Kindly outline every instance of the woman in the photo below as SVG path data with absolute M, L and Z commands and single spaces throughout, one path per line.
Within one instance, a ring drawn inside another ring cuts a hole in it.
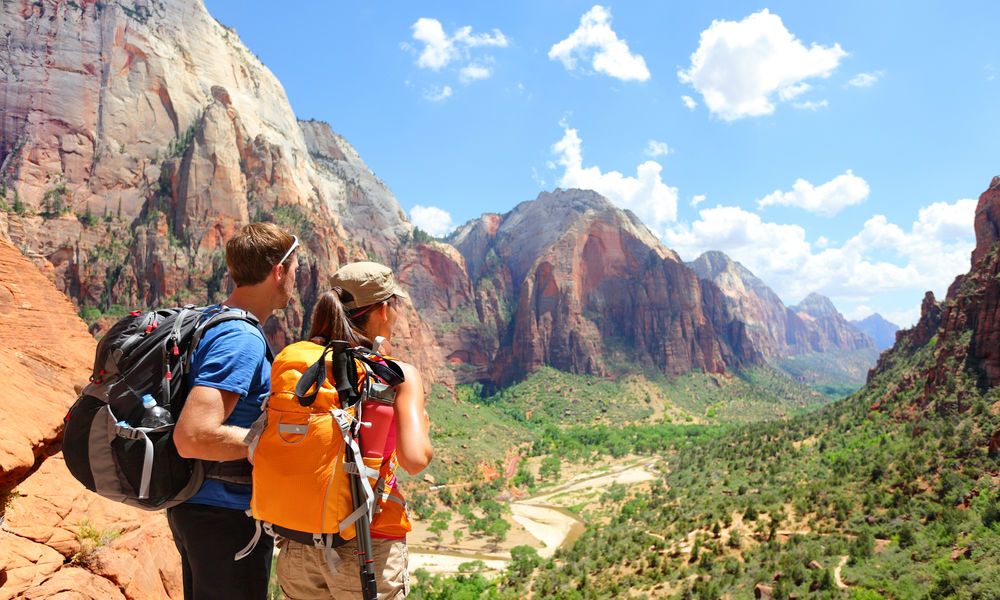
M 342 267 L 330 279 L 331 290 L 323 294 L 315 307 L 310 335 L 312 341 L 323 345 L 330 340 L 346 340 L 353 346 L 371 347 L 378 337 L 390 340 L 398 316 L 397 301 L 408 296 L 399 286 L 389 268 L 374 262 L 357 262 Z M 330 572 L 323 550 L 291 540 L 284 540 L 279 545 L 280 550 L 276 570 L 283 592 L 291 600 L 330 598 L 360 597 L 361 585 L 357 568 L 357 550 L 354 542 L 335 548 L 343 561 L 336 575 Z M 392 477 L 379 500 L 379 510 L 371 522 L 372 544 L 379 600 L 404 598 L 409 590 L 408 564 L 405 534 L 411 528 L 396 482 Z M 433 455 L 420 375 L 412 365 L 397 360 L 406 380 L 395 388 L 395 399 L 382 455 L 388 457 L 395 451 L 398 464 L 410 474 L 417 474 L 428 465 Z M 364 454 L 368 454 L 368 445 L 362 438 Z

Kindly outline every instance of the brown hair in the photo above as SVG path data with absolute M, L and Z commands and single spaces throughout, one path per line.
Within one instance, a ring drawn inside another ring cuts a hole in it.
M 353 299 L 349 291 L 336 287 L 323 293 L 320 297 L 314 309 L 309 339 L 322 338 L 324 343 L 333 340 L 346 340 L 353 346 L 371 347 L 372 341 L 365 330 L 372 311 L 372 307 L 389 302 L 392 298 L 382 302 L 349 312 L 344 308 L 344 303 L 349 302 Z
M 272 269 L 293 244 L 294 237 L 276 224 L 270 223 L 257 222 L 242 226 L 226 244 L 226 263 L 231 277 L 236 287 L 256 284 L 264 281 Z M 291 259 L 290 255 L 285 262 Z

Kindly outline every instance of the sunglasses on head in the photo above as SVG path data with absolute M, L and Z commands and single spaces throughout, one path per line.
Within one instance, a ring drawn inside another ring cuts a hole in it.
M 299 245 L 299 241 L 297 237 L 293 235 L 293 243 L 282 257 L 277 263 L 277 265 L 281 265 L 288 259 L 291 254 Z

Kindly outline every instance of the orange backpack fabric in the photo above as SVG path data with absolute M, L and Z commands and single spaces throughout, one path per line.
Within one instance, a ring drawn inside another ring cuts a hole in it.
M 318 360 L 324 347 L 307 340 L 289 345 L 277 355 L 272 365 L 271 394 L 266 404 L 266 423 L 253 450 L 253 486 L 251 510 L 255 519 L 287 529 L 314 534 L 337 534 L 345 541 L 355 538 L 354 521 L 368 505 L 355 509 L 351 495 L 350 464 L 345 466 L 345 449 L 352 441 L 347 430 L 356 415 L 355 407 L 342 408 L 332 378 L 328 376 L 310 407 L 301 406 L 295 394 L 295 387 L 307 368 Z M 394 537 L 402 528 L 404 537 L 410 526 L 401 497 L 393 502 L 396 460 L 394 451 L 389 457 L 369 452 L 363 459 L 368 485 L 366 491 L 376 502 L 372 532 L 385 537 Z M 374 377 L 360 361 L 355 360 L 359 385 L 364 385 L 367 378 Z M 360 460 L 362 453 L 356 446 L 355 454 Z M 384 445 L 385 439 L 370 442 Z M 394 506 L 400 506 L 401 518 Z

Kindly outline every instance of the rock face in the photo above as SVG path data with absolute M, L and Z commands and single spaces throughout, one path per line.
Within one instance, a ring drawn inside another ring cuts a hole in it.
M 1000 225 L 1000 186 L 993 185 L 980 196 L 976 211 L 975 226 L 977 245 L 972 254 L 972 265 L 969 273 L 956 279 L 949 289 L 944 305 L 938 334 L 942 348 L 936 365 L 929 375 L 929 394 L 946 379 L 949 357 L 959 365 L 968 364 L 974 366 L 979 374 L 978 386 L 988 388 L 1000 383 L 1000 279 L 1000 254 L 998 248 Z M 963 334 L 970 339 L 965 344 Z
M 5 390 L 0 399 L 0 494 L 4 499 L 0 532 L 0 570 L 5 576 L 0 597 L 60 598 L 71 592 L 78 598 L 180 598 L 180 562 L 162 513 L 147 513 L 105 500 L 89 492 L 71 477 L 58 452 L 64 416 L 91 372 L 96 343 L 66 297 L 11 244 L 0 239 L 0 374 Z
M 771 289 L 744 267 L 720 251 L 711 251 L 703 254 L 688 265 L 702 278 L 716 284 L 736 318 L 746 324 L 747 332 L 758 351 L 767 357 L 792 356 L 815 352 L 873 350 L 875 345 L 866 334 L 846 321 L 828 298 L 815 293 L 808 296 L 797 306 L 787 307 Z
M 126 6 L 118 3 L 53 3 L 5 2 L 0 8 L 4 60 L 0 68 L 0 190 L 5 211 L 0 233 L 26 253 L 77 305 L 93 314 L 120 315 L 123 308 L 217 299 L 228 291 L 222 259 L 225 241 L 239 225 L 258 218 L 276 221 L 303 238 L 298 300 L 270 329 L 277 344 L 299 336 L 319 288 L 340 263 L 374 254 L 387 262 L 413 228 L 386 187 L 373 176 L 354 151 L 325 124 L 297 121 L 279 82 L 241 43 L 235 33 L 216 22 L 198 0 L 139 0 Z
M 57 451 L 64 416 L 76 394 L 73 387 L 85 385 L 91 370 L 96 343 L 68 300 L 15 248 L 0 238 L 0 371 L 0 380 L 5 390 L 0 399 L 0 490 L 9 488 L 38 466 L 43 459 Z
M 895 334 L 901 328 L 887 320 L 877 312 L 862 320 L 856 321 L 850 321 L 850 324 L 864 332 L 875 344 L 877 348 L 881 351 L 888 349 L 895 343 Z
M 973 252 L 970 272 L 959 276 L 949 288 L 945 301 L 938 303 L 929 291 L 922 302 L 920 321 L 911 329 L 898 331 L 896 346 L 882 355 L 878 364 L 869 375 L 869 381 L 889 368 L 901 353 L 911 352 L 928 344 L 933 344 L 933 360 L 922 372 L 902 383 L 900 388 L 922 386 L 921 400 L 925 404 L 934 401 L 936 410 L 945 412 L 967 408 L 966 402 L 978 392 L 1000 384 L 1000 269 L 1000 234 L 1000 178 L 995 177 L 988 190 L 980 196 L 976 211 L 975 226 L 977 245 Z
M 790 341 L 791 330 L 798 324 L 799 318 L 786 307 L 777 295 L 767 285 L 739 263 L 718 251 L 708 251 L 687 265 L 702 279 L 713 282 L 720 290 L 733 315 L 746 325 L 747 334 L 757 349 L 766 357 L 790 354 L 794 340 Z
M 569 372 L 607 374 L 610 361 L 631 361 L 669 373 L 682 373 L 696 368 L 717 374 L 760 359 L 741 324 L 733 319 L 714 284 L 699 282 L 697 275 L 683 264 L 674 252 L 664 247 L 633 214 L 618 209 L 593 191 L 557 190 L 521 204 L 505 216 L 487 215 L 460 228 L 450 240 L 463 256 L 475 290 L 475 303 L 466 309 L 479 319 L 481 336 L 492 341 L 477 349 L 491 354 L 492 372 L 479 369 L 476 375 L 501 383 L 524 376 L 544 363 Z M 436 321 L 436 329 L 448 328 L 446 322 Z
M 238 227 L 251 220 L 275 221 L 302 238 L 297 294 L 288 309 L 264 326 L 274 348 L 300 338 L 311 321 L 311 309 L 332 272 L 344 262 L 374 257 L 398 269 L 398 248 L 411 238 L 413 228 L 388 188 L 373 175 L 355 151 L 325 123 L 297 120 L 278 81 L 240 41 L 236 34 L 212 18 L 199 0 L 139 0 L 127 4 L 84 2 L 33 3 L 19 0 L 0 4 L 0 79 L 0 235 L 18 247 L 75 303 L 97 334 L 130 309 L 188 303 L 203 304 L 224 299 L 231 285 L 224 266 L 224 244 Z M 397 346 L 415 350 L 414 363 L 436 355 L 435 342 L 412 310 L 404 311 Z
M 829 299 L 813 292 L 796 306 L 791 308 L 805 325 L 804 336 L 807 344 L 813 351 L 820 352 L 832 349 L 847 350 L 875 350 L 875 344 L 866 334 L 849 323 L 836 309 Z

